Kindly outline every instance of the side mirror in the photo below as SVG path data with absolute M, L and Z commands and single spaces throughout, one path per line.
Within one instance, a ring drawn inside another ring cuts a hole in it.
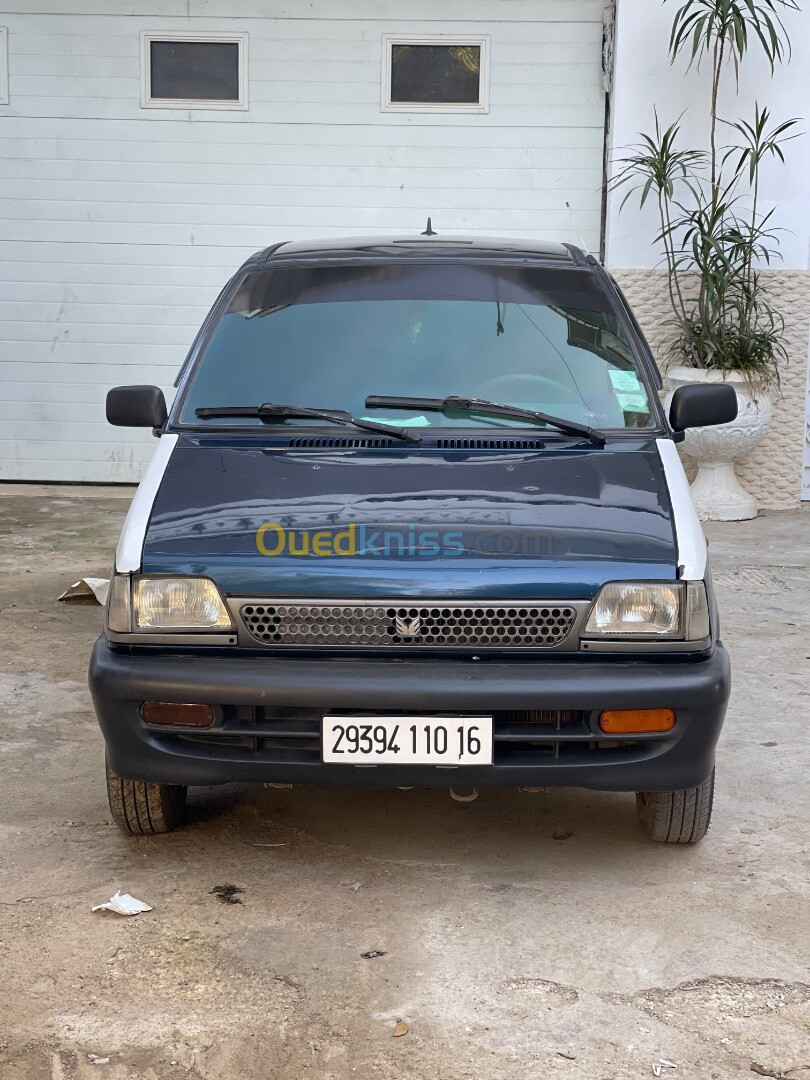
M 108 391 L 106 399 L 106 419 L 112 426 L 162 428 L 167 418 L 167 408 L 163 392 L 159 387 L 150 385 L 133 385 L 116 387 Z
M 732 422 L 738 415 L 738 406 L 736 393 L 732 386 L 725 384 L 684 385 L 675 390 L 671 400 L 669 414 L 670 424 L 675 432 L 682 432 L 689 428 L 711 426 Z

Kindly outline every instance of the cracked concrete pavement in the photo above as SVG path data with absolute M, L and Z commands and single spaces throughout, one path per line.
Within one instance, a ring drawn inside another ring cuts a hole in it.
M 124 838 L 109 821 L 102 776 L 103 749 L 84 680 L 88 655 L 101 623 L 100 608 L 59 605 L 54 598 L 80 575 L 106 576 L 130 490 L 0 484 L 0 1060 L 2 1080 L 208 1080 L 379 1077 L 394 1080 L 519 1080 L 646 1077 L 728 1078 L 752 1075 L 752 1062 L 771 1075 L 810 1076 L 807 867 L 810 576 L 809 513 L 769 514 L 747 523 L 708 526 L 726 638 L 734 663 L 734 691 L 718 759 L 718 790 L 713 825 L 704 843 L 695 849 L 652 845 L 637 828 L 633 796 L 554 789 L 542 794 L 487 790 L 474 804 L 456 805 L 444 792 L 229 788 L 193 789 L 186 829 L 163 838 Z M 133 919 L 89 911 L 121 887 L 155 908 Z M 211 890 L 236 885 L 229 904 Z M 398 1018 L 410 1027 L 407 1036 L 391 1037 Z

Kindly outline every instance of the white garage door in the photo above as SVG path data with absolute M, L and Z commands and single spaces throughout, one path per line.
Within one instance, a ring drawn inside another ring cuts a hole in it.
M 275 5 L 278 17 L 266 17 L 266 0 L 18 0 L 7 2 L 0 21 L 0 231 L 0 475 L 1 479 L 119 481 L 138 479 L 154 445 L 148 434 L 108 428 L 102 407 L 107 388 L 124 382 L 155 382 L 168 390 L 203 316 L 222 284 L 248 254 L 275 241 L 316 236 L 422 231 L 428 213 L 438 231 L 584 240 L 599 247 L 604 106 L 600 75 L 603 0 L 405 0 Z M 198 107 L 202 92 L 216 103 Z

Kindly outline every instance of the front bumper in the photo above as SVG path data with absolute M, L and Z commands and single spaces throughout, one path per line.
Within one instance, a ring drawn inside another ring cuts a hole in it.
M 721 644 L 707 657 L 573 657 L 567 660 L 416 658 L 307 657 L 135 652 L 111 649 L 102 636 L 94 646 L 89 673 L 90 688 L 112 768 L 126 779 L 184 785 L 205 785 L 228 782 L 320 783 L 353 786 L 578 786 L 604 790 L 670 790 L 696 786 L 710 775 L 730 690 L 730 663 Z M 495 714 L 495 765 L 474 767 L 326 765 L 320 759 L 319 716 L 334 712 Z M 676 727 L 662 735 L 607 737 L 600 732 L 596 721 L 603 708 L 674 708 Z M 217 708 L 217 725 L 206 730 L 150 727 L 140 718 L 140 704 L 146 700 L 211 704 Z M 525 721 L 526 711 L 537 719 L 542 709 L 569 716 L 563 725 Z

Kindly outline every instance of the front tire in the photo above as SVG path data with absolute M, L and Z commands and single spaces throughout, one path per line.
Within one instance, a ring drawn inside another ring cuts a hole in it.
M 658 792 L 640 792 L 636 794 L 636 806 L 642 829 L 651 840 L 667 843 L 696 844 L 703 838 L 708 830 L 712 813 L 715 773 L 714 768 L 708 779 L 695 788 Z
M 113 771 L 105 760 L 107 794 L 111 813 L 115 824 L 123 831 L 131 835 L 150 835 L 167 833 L 173 830 L 182 818 L 186 800 L 187 788 L 182 786 L 149 783 L 125 780 Z

